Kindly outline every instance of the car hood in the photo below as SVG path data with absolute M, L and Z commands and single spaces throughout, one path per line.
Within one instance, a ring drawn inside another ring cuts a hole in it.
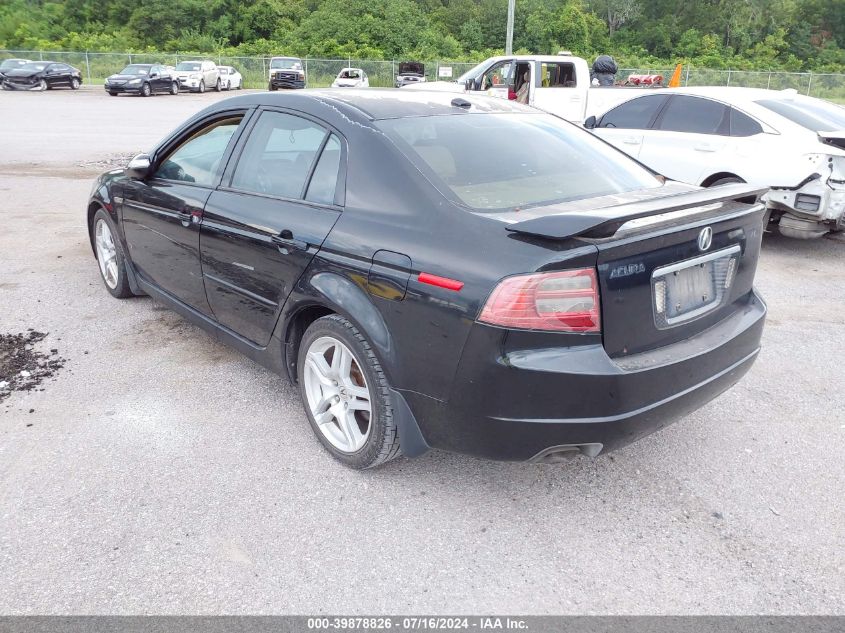
M 40 75 L 43 71 L 32 70 L 16 69 L 12 69 L 14 70 L 5 71 L 4 74 L 7 77 L 14 77 L 23 78 L 34 77 Z

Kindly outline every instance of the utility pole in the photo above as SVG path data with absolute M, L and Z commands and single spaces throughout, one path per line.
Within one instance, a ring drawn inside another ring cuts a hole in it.
M 514 13 L 515 5 L 515 0 L 508 0 L 507 28 L 505 54 L 510 55 L 512 54 L 513 42 Z

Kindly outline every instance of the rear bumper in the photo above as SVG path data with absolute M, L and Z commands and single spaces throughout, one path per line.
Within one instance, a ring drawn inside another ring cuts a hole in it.
M 732 315 L 707 330 L 683 342 L 621 359 L 610 359 L 601 344 L 549 349 L 508 349 L 503 330 L 476 324 L 467 342 L 449 403 L 442 403 L 410 393 L 405 394 L 427 443 L 433 447 L 500 460 L 541 460 L 557 452 L 577 450 L 592 456 L 619 448 L 668 425 L 699 408 L 735 384 L 749 369 L 758 355 L 766 308 L 761 298 L 752 291 Z

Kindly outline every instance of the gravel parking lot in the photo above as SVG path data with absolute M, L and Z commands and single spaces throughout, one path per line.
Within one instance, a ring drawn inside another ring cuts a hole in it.
M 78 92 L 0 93 L 0 193 L 0 336 L 34 331 L 48 334 L 34 348 L 63 365 L 31 391 L 15 391 L 0 403 L 0 614 L 173 613 L 365 613 L 816 614 L 845 612 L 845 458 L 845 392 L 841 371 L 845 321 L 845 243 L 830 238 L 806 243 L 767 237 L 757 278 L 771 311 L 759 362 L 738 386 L 695 414 L 629 448 L 595 460 L 582 458 L 560 465 L 493 463 L 437 452 L 368 472 L 348 471 L 330 458 L 313 437 L 294 388 L 146 298 L 116 301 L 103 289 L 85 231 L 85 202 L 94 174 L 148 147 L 183 119 L 224 94 L 111 98 L 94 88 Z

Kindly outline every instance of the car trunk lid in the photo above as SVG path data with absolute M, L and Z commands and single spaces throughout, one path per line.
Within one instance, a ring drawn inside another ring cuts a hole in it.
M 676 193 L 661 196 L 657 193 L 644 197 L 642 193 L 618 196 L 615 203 L 601 208 L 571 209 L 557 205 L 557 213 L 546 213 L 508 226 L 508 230 L 543 241 L 577 239 L 595 245 L 602 309 L 602 333 L 605 349 L 610 356 L 619 357 L 654 349 L 688 338 L 710 327 L 729 315 L 751 290 L 763 231 L 764 205 L 746 203 L 750 199 L 756 199 L 765 191 L 748 185 L 731 185 L 707 190 L 669 188 Z

